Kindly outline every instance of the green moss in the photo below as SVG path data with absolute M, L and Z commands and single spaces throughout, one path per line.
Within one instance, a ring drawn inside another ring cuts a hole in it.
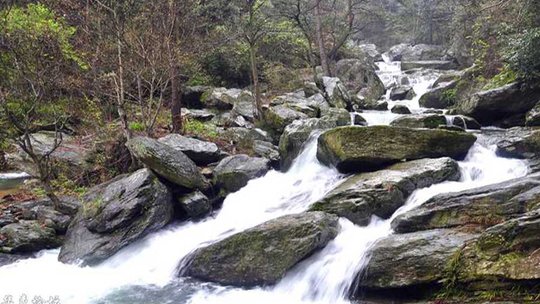
M 457 90 L 455 87 L 454 89 L 449 89 L 442 92 L 441 100 L 448 105 L 452 105 L 456 103 L 457 99 Z
M 489 90 L 504 86 L 511 83 L 515 82 L 518 78 L 516 73 L 509 68 L 510 67 L 505 66 L 500 72 L 500 73 L 496 75 L 487 82 L 483 88 L 483 90 Z

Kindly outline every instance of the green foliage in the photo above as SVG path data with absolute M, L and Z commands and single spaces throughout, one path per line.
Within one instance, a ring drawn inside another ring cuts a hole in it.
M 506 65 L 501 71 L 500 73 L 496 75 L 487 82 L 483 89 L 488 90 L 496 88 L 512 83 L 516 81 L 518 77 L 517 73 L 510 69 L 508 65 Z
M 455 103 L 457 98 L 457 89 L 449 89 L 445 91 L 442 94 L 441 98 L 444 103 L 450 105 Z
M 145 131 L 145 127 L 142 123 L 138 122 L 130 122 L 129 125 L 129 129 L 133 131 L 140 132 L 141 132 Z
M 46 37 L 53 39 L 58 43 L 60 51 L 65 58 L 74 61 L 83 69 L 88 69 L 88 65 L 85 63 L 74 49 L 70 42 L 71 37 L 75 34 L 77 28 L 67 25 L 63 18 L 59 18 L 48 8 L 44 5 L 39 3 L 37 4 L 30 4 L 25 8 L 15 7 L 6 12 L 4 11 L 0 12 L 0 21 L 4 26 L 4 34 L 10 36 L 15 36 L 20 35 L 29 40 L 33 40 L 38 41 Z M 2 53 L 4 59 L 9 58 L 9 54 Z M 44 56 L 52 56 L 52 54 L 45 53 Z
M 518 73 L 522 78 L 531 79 L 540 77 L 540 27 L 530 29 L 527 29 L 522 33 L 515 36 L 510 39 L 509 46 L 504 57 L 509 64 L 510 68 Z
M 183 126 L 185 134 L 195 135 L 203 138 L 210 139 L 215 139 L 218 135 L 215 126 L 210 124 L 206 124 L 197 120 L 191 119 L 186 119 Z

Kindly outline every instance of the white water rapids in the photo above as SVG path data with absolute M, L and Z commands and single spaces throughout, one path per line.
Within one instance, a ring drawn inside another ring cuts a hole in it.
M 345 178 L 334 169 L 323 166 L 316 159 L 316 141 L 313 137 L 287 173 L 272 171 L 265 176 L 251 181 L 241 190 L 228 196 L 219 212 L 214 217 L 198 222 L 179 223 L 152 235 L 126 248 L 99 266 L 93 267 L 80 267 L 58 263 L 57 258 L 59 250 L 42 251 L 37 258 L 24 260 L 0 268 L 0 300 L 6 295 L 12 295 L 16 300 L 23 293 L 29 297 L 38 296 L 44 297 L 59 296 L 62 303 L 214 303 L 219 304 L 264 303 L 311 304 L 349 303 L 347 297 L 348 291 L 356 275 L 366 264 L 370 247 L 378 240 L 393 233 L 390 224 L 393 218 L 420 205 L 434 195 L 464 190 L 524 176 L 528 170 L 526 162 L 496 157 L 493 146 L 484 145 L 482 140 L 475 144 L 464 161 L 459 162 L 462 175 L 460 182 L 447 182 L 415 191 L 404 206 L 397 211 L 391 219 L 383 220 L 374 217 L 368 227 L 359 227 L 344 219 L 340 219 L 341 229 L 337 237 L 322 250 L 299 264 L 286 275 L 276 286 L 263 288 L 246 289 L 217 286 L 176 278 L 178 262 L 195 249 L 282 215 L 302 212 L 339 184 Z M 372 117 L 371 124 L 385 124 L 393 114 L 380 111 L 378 121 Z M 424 79 L 421 87 L 427 88 L 432 79 Z M 414 100 L 407 105 L 418 103 Z

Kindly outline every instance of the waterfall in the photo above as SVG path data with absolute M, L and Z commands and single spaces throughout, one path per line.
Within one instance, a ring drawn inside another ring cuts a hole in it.
M 395 217 L 420 205 L 437 194 L 454 192 L 487 185 L 523 176 L 529 171 L 525 161 L 496 157 L 495 147 L 482 143 L 487 141 L 479 140 L 472 148 L 464 161 L 459 162 L 462 177 L 460 181 L 443 183 L 415 191 L 404 205 L 389 219 L 381 219 L 374 216 L 367 227 L 359 227 L 345 219 L 340 219 L 341 228 L 338 236 L 322 250 L 297 265 L 276 286 L 247 289 L 220 286 L 176 277 L 178 262 L 194 250 L 264 222 L 284 215 L 303 212 L 343 181 L 344 177 L 334 169 L 323 166 L 316 160 L 317 138 L 314 134 L 287 173 L 271 171 L 263 177 L 250 181 L 246 187 L 228 196 L 224 202 L 222 209 L 211 217 L 197 222 L 176 223 L 125 248 L 102 264 L 92 267 L 84 267 L 63 264 L 57 261 L 59 250 L 47 250 L 40 252 L 38 257 L 21 261 L 0 268 L 0 299 L 7 295 L 13 296 L 15 300 L 24 294 L 30 299 L 34 296 L 48 297 L 59 296 L 61 303 L 171 303 L 212 304 L 264 303 L 311 304 L 350 303 L 347 294 L 356 276 L 369 262 L 370 248 L 379 240 L 393 233 L 390 223 Z M 433 76 L 420 74 L 410 77 L 418 96 L 413 101 L 400 101 L 414 109 L 422 92 L 432 84 Z M 360 114 L 372 125 L 386 125 L 400 115 L 387 112 L 369 111 Z M 378 63 L 386 85 L 390 84 L 396 74 L 403 75 L 398 63 Z

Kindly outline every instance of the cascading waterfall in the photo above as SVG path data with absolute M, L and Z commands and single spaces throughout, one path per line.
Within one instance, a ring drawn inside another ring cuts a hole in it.
M 35 294 L 43 297 L 60 296 L 61 303 L 232 303 L 297 303 L 308 304 L 349 303 L 347 294 L 355 277 L 369 261 L 369 250 L 376 241 L 393 233 L 390 224 L 395 217 L 420 205 L 435 195 L 478 187 L 524 176 L 528 169 L 524 161 L 500 158 L 496 156 L 494 147 L 487 145 L 480 134 L 480 140 L 473 146 L 465 160 L 459 163 L 462 176 L 460 181 L 443 183 L 415 191 L 404 205 L 389 219 L 385 220 L 374 217 L 367 227 L 359 227 L 344 218 L 340 220 L 341 230 L 337 237 L 323 249 L 296 266 L 276 286 L 263 288 L 245 289 L 220 286 L 176 278 L 178 262 L 196 249 L 271 219 L 281 216 L 305 211 L 312 204 L 338 185 L 345 178 L 334 169 L 323 166 L 316 159 L 316 135 L 310 140 L 291 168 L 287 173 L 271 171 L 264 177 L 250 181 L 246 187 L 227 197 L 221 210 L 213 217 L 201 221 L 176 224 L 127 247 L 99 266 L 91 267 L 81 267 L 59 263 L 57 259 L 59 250 L 44 251 L 36 258 L 21 261 L 0 268 L 0 299 L 5 295 L 12 295 L 16 300 L 23 292 L 31 299 Z M 387 124 L 398 115 L 388 112 L 361 113 L 370 125 Z M 428 77 L 419 79 L 418 87 L 427 89 L 433 80 Z

